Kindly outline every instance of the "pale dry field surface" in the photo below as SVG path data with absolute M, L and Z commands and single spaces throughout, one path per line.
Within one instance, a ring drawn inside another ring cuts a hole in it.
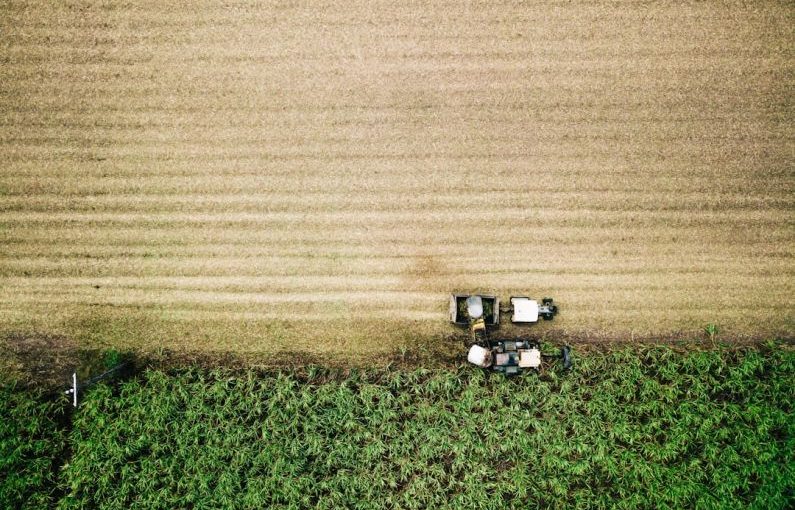
M 4 1 L 0 7 L 0 330 L 7 340 L 33 333 L 53 335 L 78 345 L 267 352 L 380 353 L 440 339 L 454 331 L 447 323 L 447 294 L 454 290 L 555 297 L 562 308 L 558 319 L 530 330 L 540 335 L 599 339 L 698 337 L 706 323 L 717 323 L 724 338 L 792 336 L 795 328 L 795 190 L 793 110 L 795 9 L 791 2 L 369 2 L 196 2 Z

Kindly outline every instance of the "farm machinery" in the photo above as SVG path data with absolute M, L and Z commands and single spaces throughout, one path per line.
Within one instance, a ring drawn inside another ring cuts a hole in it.
M 511 322 L 516 325 L 537 323 L 540 319 L 553 320 L 559 309 L 551 298 L 543 298 L 540 304 L 535 300 L 524 296 L 510 297 L 509 306 L 501 307 L 499 297 L 488 295 L 453 294 L 450 298 L 450 318 L 452 323 L 461 326 L 468 326 L 470 335 L 467 343 L 469 347 L 467 361 L 480 367 L 497 371 L 509 376 L 520 374 L 526 370 L 540 371 L 544 360 L 560 358 L 565 369 L 569 369 L 572 365 L 570 348 L 566 346 L 561 348 L 559 354 L 542 353 L 540 342 L 534 340 L 518 339 L 492 339 L 489 332 L 499 327 L 501 314 L 511 314 Z

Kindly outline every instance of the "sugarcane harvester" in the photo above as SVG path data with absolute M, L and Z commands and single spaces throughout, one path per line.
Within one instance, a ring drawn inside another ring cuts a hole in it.
M 570 347 L 564 346 L 558 354 L 542 353 L 540 342 L 524 339 L 490 339 L 489 329 L 496 329 L 499 325 L 501 313 L 511 313 L 511 323 L 516 324 L 528 324 L 538 322 L 539 318 L 552 321 L 559 310 L 552 298 L 543 298 L 540 304 L 535 300 L 523 296 L 511 297 L 509 306 L 501 309 L 499 298 L 489 295 L 452 294 L 450 298 L 450 309 L 451 323 L 469 327 L 469 349 L 467 358 L 469 362 L 483 368 L 490 369 L 509 375 L 516 375 L 526 370 L 541 371 L 543 360 L 557 358 L 562 360 L 564 369 L 569 369 L 571 365 Z

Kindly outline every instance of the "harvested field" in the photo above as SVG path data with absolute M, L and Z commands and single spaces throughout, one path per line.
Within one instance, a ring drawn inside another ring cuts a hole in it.
M 535 327 L 537 334 L 597 338 L 692 337 L 712 322 L 726 338 L 775 335 L 792 338 L 795 327 L 795 193 L 793 106 L 794 8 L 787 2 L 491 2 L 487 3 L 259 2 L 252 4 L 197 0 L 188 8 L 156 2 L 75 1 L 65 2 L 9 1 L 1 6 L 0 144 L 0 332 L 8 339 L 26 333 L 57 335 L 87 345 L 186 349 L 384 353 L 448 334 L 446 294 L 455 290 L 554 296 L 562 307 L 558 320 Z

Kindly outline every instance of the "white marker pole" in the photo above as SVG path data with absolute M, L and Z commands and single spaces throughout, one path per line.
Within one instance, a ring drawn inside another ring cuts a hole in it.
M 77 378 L 76 373 L 77 372 L 73 373 L 73 405 L 76 409 L 77 405 L 77 394 L 78 390 L 77 383 Z

